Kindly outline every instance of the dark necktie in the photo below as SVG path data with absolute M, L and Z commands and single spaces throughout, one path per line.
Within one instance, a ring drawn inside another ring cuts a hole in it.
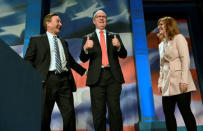
M 102 53 L 102 64 L 105 68 L 108 64 L 108 60 L 107 49 L 106 47 L 104 34 L 102 30 L 100 32 L 100 42 Z
M 58 45 L 57 36 L 53 36 L 54 41 L 54 45 L 55 59 L 56 73 L 57 74 L 61 73 L 62 71 L 62 66 L 60 56 L 59 49 Z

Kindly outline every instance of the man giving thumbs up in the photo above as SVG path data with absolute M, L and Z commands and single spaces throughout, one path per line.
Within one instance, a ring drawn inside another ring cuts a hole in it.
M 85 62 L 89 60 L 89 69 L 88 69 L 86 85 L 90 87 L 91 102 L 91 106 L 95 131 L 106 131 L 106 104 L 108 108 L 108 115 L 110 127 L 110 131 L 123 131 L 123 126 L 122 115 L 120 107 L 120 96 L 122 88 L 122 83 L 124 83 L 124 80 L 118 58 L 124 58 L 127 56 L 127 52 L 121 40 L 119 35 L 108 31 L 105 29 L 107 22 L 107 16 L 105 12 L 100 10 L 94 14 L 93 18 L 93 22 L 95 26 L 95 32 L 91 33 L 84 37 L 80 56 L 81 62 Z

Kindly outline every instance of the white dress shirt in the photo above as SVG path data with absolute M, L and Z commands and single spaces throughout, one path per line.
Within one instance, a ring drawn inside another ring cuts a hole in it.
M 49 71 L 54 71 L 56 70 L 56 66 L 54 65 L 56 65 L 55 61 L 56 63 L 55 58 L 55 54 L 54 45 L 54 41 L 53 37 L 54 35 L 48 32 L 46 32 L 47 36 L 48 36 L 50 51 L 51 59 L 50 57 L 50 62 Z M 60 57 L 62 66 L 62 70 L 64 71 L 68 71 L 68 69 L 66 67 L 67 62 L 66 59 L 64 51 L 64 49 L 61 42 L 59 38 L 57 38 L 58 45 L 59 49 Z

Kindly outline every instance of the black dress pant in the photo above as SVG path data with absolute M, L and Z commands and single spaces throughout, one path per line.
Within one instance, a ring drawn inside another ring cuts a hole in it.
M 42 118 L 41 131 L 50 131 L 51 116 L 55 102 L 56 102 L 61 113 L 63 121 L 63 131 L 75 131 L 76 129 L 76 122 L 74 108 L 73 97 L 71 89 L 71 84 L 69 79 L 68 78 L 68 72 L 57 75 L 53 72 L 49 72 L 48 77 L 48 78 L 45 83 L 43 90 L 43 103 Z
M 106 69 L 102 69 L 98 83 L 95 85 L 90 87 L 91 103 L 92 112 L 93 116 L 93 120 L 95 131 L 106 131 L 106 104 L 108 108 L 109 123 L 110 127 L 110 131 L 123 131 L 122 112 L 121 114 L 120 103 L 120 96 L 122 88 L 120 83 L 115 80 L 111 72 L 110 68 L 104 68 Z
M 163 96 L 162 99 L 163 110 L 165 115 L 166 126 L 168 131 L 177 131 L 177 125 L 174 113 L 175 109 L 175 106 L 177 102 L 177 104 L 179 109 L 185 123 L 187 130 L 188 131 L 197 131 L 196 120 L 195 122 L 195 117 L 194 117 L 190 107 L 191 99 L 191 93 L 189 92 L 187 93 L 171 96 Z

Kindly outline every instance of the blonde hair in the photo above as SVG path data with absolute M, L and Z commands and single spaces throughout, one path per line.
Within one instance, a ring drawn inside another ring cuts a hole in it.
M 169 40 L 171 40 L 175 37 L 174 36 L 180 33 L 178 27 L 178 26 L 174 18 L 167 16 L 165 17 L 163 17 L 158 20 L 157 24 L 159 25 L 161 21 L 162 22 L 163 22 L 164 25 L 166 30 L 166 34 Z M 157 35 L 160 40 L 163 41 L 164 39 L 165 38 L 163 34 L 158 33 Z

